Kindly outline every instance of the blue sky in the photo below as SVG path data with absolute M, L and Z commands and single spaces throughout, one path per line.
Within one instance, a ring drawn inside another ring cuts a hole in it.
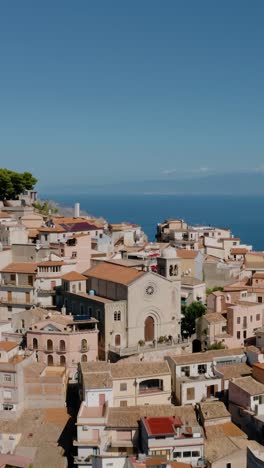
M 264 0 L 181 1 L 177 0 L 89 1 L 47 0 L 43 2 L 11 0 L 0 4 L 0 155 L 1 165 L 17 170 L 31 170 L 41 181 L 41 187 L 66 185 L 72 183 L 88 185 L 117 182 L 121 180 L 151 179 L 231 171 L 263 171 L 264 79 L 263 51 L 264 47 Z

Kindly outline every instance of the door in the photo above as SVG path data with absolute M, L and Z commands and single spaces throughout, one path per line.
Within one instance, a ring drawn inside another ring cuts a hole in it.
M 26 303 L 30 303 L 30 292 L 26 292 L 25 294 L 26 296 Z
M 121 338 L 119 334 L 118 334 L 116 335 L 115 336 L 115 346 L 119 347 L 121 343 Z
M 153 317 L 150 316 L 146 318 L 145 323 L 144 335 L 145 339 L 146 342 L 151 341 L 153 341 L 155 337 L 154 327 L 155 325 Z
M 33 286 L 33 276 L 29 275 L 28 278 L 28 284 L 31 286 Z
M 8 291 L 8 302 L 12 302 L 12 292 L 10 291 Z
M 105 394 L 99 394 L 99 406 L 103 406 L 105 403 Z

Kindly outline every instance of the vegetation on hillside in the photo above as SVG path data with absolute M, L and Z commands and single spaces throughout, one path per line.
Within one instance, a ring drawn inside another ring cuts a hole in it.
M 6 169 L 0 167 L 0 199 L 1 201 L 14 199 L 18 199 L 19 195 L 20 195 L 26 190 L 33 190 L 33 189 L 37 182 L 37 180 L 32 174 L 28 172 L 20 173 Z
M 183 305 L 182 308 L 182 313 L 183 317 L 181 323 L 181 334 L 184 336 L 189 336 L 193 335 L 196 331 L 196 319 L 200 317 L 205 314 L 206 308 L 202 303 L 198 301 L 194 301 L 189 305 L 187 306 Z
M 58 212 L 58 208 L 54 207 L 51 202 L 47 201 L 41 202 L 43 201 L 38 201 L 33 204 L 33 205 L 36 211 L 45 216 L 49 215 L 50 214 L 57 214 Z

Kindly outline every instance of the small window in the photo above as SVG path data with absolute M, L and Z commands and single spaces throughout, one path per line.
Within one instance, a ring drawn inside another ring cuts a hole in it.
M 192 451 L 192 457 L 200 457 L 200 451 Z
M 4 377 L 4 381 L 7 382 L 11 382 L 11 375 L 9 374 L 5 374 Z
M 121 319 L 121 312 L 119 311 L 115 311 L 114 314 L 114 320 L 116 321 L 120 321 Z
M 189 451 L 185 451 L 187 452 L 183 452 L 183 458 L 190 458 L 191 456 L 191 452 Z
M 253 316 L 251 314 L 250 318 L 250 322 L 254 321 L 253 320 Z
M 240 321 L 240 317 L 237 317 L 237 324 L 240 324 L 241 320 Z
M 8 312 L 12 312 L 13 309 L 12 306 L 8 306 Z
M 207 371 L 207 365 L 203 364 L 199 365 L 198 366 L 198 373 L 201 374 L 205 374 Z
M 262 303 L 262 296 L 258 296 L 258 303 Z
M 175 459 L 182 458 L 182 452 L 173 452 L 173 458 Z
M 188 366 L 185 366 L 181 367 L 181 373 L 186 376 L 189 377 L 190 375 L 190 367 Z
M 16 275 L 15 274 L 11 274 L 10 276 L 10 280 L 13 281 L 17 280 L 16 279 Z
M 120 403 L 120 407 L 127 407 L 127 400 L 121 400 Z
M 243 338 L 246 339 L 247 337 L 247 332 L 245 329 L 243 332 Z
M 120 383 L 120 391 L 127 391 L 127 383 Z
M 232 468 L 232 464 L 231 463 L 227 463 L 226 466 L 226 468 Z
M 256 317 L 256 321 L 260 321 L 260 314 L 257 314 Z
M 189 388 L 187 388 L 187 400 L 194 400 L 195 398 L 195 388 L 193 387 Z
M 237 334 L 237 339 L 240 339 L 241 335 L 240 331 L 238 331 Z

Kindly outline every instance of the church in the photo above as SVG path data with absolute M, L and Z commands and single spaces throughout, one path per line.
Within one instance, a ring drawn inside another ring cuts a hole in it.
M 101 358 L 106 358 L 110 349 L 120 355 L 129 355 L 129 350 L 138 346 L 139 343 L 151 343 L 163 336 L 169 336 L 177 340 L 180 334 L 181 300 L 180 290 L 181 286 L 181 259 L 177 257 L 175 249 L 168 247 L 162 251 L 161 255 L 157 260 L 157 272 L 139 270 L 135 268 L 105 261 L 84 272 L 79 282 L 79 291 L 77 292 L 72 280 L 62 277 L 63 304 L 66 308 L 67 313 L 78 314 L 86 314 L 97 319 L 99 323 L 99 354 Z

